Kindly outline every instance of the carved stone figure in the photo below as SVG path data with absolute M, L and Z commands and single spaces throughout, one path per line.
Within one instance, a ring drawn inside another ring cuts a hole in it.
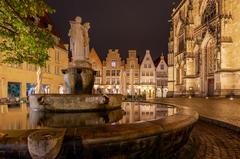
M 90 40 L 88 32 L 90 28 L 90 23 L 84 23 L 83 27 L 83 31 L 84 43 L 84 52 L 85 54 L 84 55 L 86 59 L 88 59 L 89 53 L 89 44 Z
M 73 63 L 77 62 L 78 61 L 83 61 L 88 59 L 89 49 L 89 41 L 90 41 L 89 37 L 88 32 L 90 28 L 90 23 L 84 23 L 82 26 L 82 21 L 81 17 L 77 17 L 76 16 L 75 21 L 70 21 L 71 28 L 70 28 L 68 36 L 70 37 L 70 49 L 72 53 L 72 59 Z

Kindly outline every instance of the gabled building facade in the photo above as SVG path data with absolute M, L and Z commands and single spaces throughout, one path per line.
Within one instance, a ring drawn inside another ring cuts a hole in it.
M 128 55 L 128 56 L 125 67 L 126 75 L 126 87 L 127 93 L 124 94 L 131 95 L 138 95 L 140 92 L 139 88 L 140 78 L 139 80 L 140 68 L 139 61 L 138 59 L 136 50 L 129 50 Z
M 156 67 L 156 97 L 158 98 L 165 97 L 167 96 L 168 88 L 168 67 L 167 62 L 166 64 L 163 54 L 160 58 L 160 60 Z
M 162 92 L 163 88 L 165 93 L 167 90 L 167 71 L 168 67 L 165 61 L 162 55 L 158 64 L 156 68 L 152 58 L 149 50 L 148 49 L 140 65 L 136 50 L 129 50 L 127 58 L 125 62 L 120 56 L 119 50 L 114 50 L 110 49 L 105 60 L 101 64 L 101 61 L 95 50 L 96 49 L 92 49 L 89 55 L 89 60 L 93 67 L 96 72 L 96 78 L 93 93 L 116 94 L 122 94 L 125 96 L 135 96 L 135 97 L 140 95 L 149 99 L 155 99 L 157 91 Z M 165 97 L 161 94 L 156 97 Z M 158 76 L 155 75 L 158 74 Z
M 141 94 L 145 96 L 146 96 L 147 99 L 150 99 L 155 98 L 155 94 L 156 90 L 155 86 L 156 86 L 156 69 L 152 58 L 149 50 L 147 50 L 140 67 L 140 76 Z
M 104 93 L 117 94 L 122 94 L 123 92 L 123 75 L 125 63 L 121 58 L 119 52 L 119 50 L 112 50 L 110 49 L 107 55 L 107 57 L 105 61 L 103 61 L 103 80 L 102 84 L 104 92 Z

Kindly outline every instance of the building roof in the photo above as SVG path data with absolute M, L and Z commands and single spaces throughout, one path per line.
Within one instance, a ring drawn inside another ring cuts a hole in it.
M 55 36 L 59 38 L 59 44 L 58 42 L 57 46 L 65 50 L 67 50 L 65 46 L 64 47 L 64 42 L 61 40 L 60 35 L 55 26 L 52 20 L 48 14 L 44 15 L 46 16 L 40 18 L 39 25 L 40 27 L 44 28 L 48 28 L 54 36 Z

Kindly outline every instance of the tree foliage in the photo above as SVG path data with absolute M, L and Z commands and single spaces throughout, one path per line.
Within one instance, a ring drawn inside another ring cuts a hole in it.
M 39 26 L 39 19 L 49 13 L 53 13 L 55 11 L 49 7 L 44 0 L 0 0 L 0 36 L 1 40 L 0 45 L 0 53 L 4 52 L 3 57 L 3 62 L 8 63 L 12 63 L 19 64 L 25 62 L 37 65 L 41 67 L 45 65 L 49 57 L 48 54 L 48 49 L 54 46 L 54 39 L 51 33 L 45 28 Z

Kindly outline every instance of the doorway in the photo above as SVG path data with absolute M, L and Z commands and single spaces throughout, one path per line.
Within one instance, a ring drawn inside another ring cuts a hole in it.
M 214 79 L 208 79 L 208 96 L 214 96 Z

